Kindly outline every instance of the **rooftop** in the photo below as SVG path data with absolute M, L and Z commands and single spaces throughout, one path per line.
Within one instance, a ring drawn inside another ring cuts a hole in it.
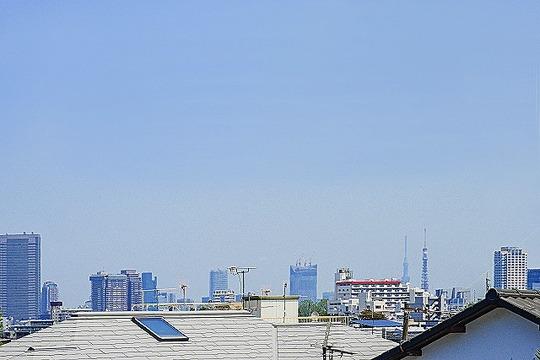
M 369 359 L 391 348 L 395 343 L 346 326 L 331 324 L 329 330 L 325 323 L 274 325 L 253 316 L 246 311 L 199 311 L 195 312 L 104 312 L 78 313 L 72 318 L 48 328 L 9 343 L 0 347 L 0 358 L 65 359 L 73 360 L 106 358 L 125 359 L 222 359 L 248 360 L 271 359 L 320 359 L 322 355 L 322 346 L 328 330 L 328 344 L 337 348 L 344 348 L 356 354 L 349 359 Z M 152 323 L 147 330 L 136 319 L 162 317 L 167 324 L 158 324 L 155 332 Z M 173 339 L 159 339 L 164 333 L 166 337 L 172 331 Z M 174 329 L 181 333 L 176 335 Z

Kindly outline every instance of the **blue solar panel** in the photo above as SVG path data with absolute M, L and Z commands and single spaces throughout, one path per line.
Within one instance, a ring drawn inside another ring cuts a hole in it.
M 187 341 L 189 338 L 161 317 L 134 317 L 133 321 L 146 331 L 157 339 L 163 341 L 167 340 L 174 341 Z

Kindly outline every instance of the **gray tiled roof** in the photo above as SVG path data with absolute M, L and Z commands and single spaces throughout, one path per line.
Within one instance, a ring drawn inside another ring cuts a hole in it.
M 309 323 L 305 324 L 276 325 L 278 336 L 278 350 L 279 360 L 290 360 L 321 359 L 323 344 L 327 327 L 326 323 Z M 375 356 L 395 346 L 394 342 L 386 340 L 379 336 L 371 334 L 362 330 L 353 328 L 338 324 L 331 324 L 327 343 L 335 349 L 346 350 L 354 353 L 354 355 L 343 355 L 343 359 L 371 359 Z M 335 358 L 340 358 L 336 354 Z
M 257 360 L 300 359 L 320 359 L 325 331 L 325 327 L 317 324 L 309 325 L 275 326 L 244 311 L 203 311 L 199 312 L 160 312 L 82 313 L 73 318 L 17 340 L 0 347 L 0 359 L 67 359 L 71 360 L 90 359 L 188 359 L 192 360 L 213 359 Z M 351 346 L 353 352 L 360 354 L 378 354 L 391 347 L 392 343 L 382 339 L 362 334 L 356 329 L 340 326 L 332 326 L 328 343 L 337 346 Z M 189 337 L 189 341 L 181 342 L 159 342 L 131 321 L 133 316 L 162 316 L 170 323 Z M 352 359 L 366 359 L 370 357 L 365 356 Z M 355 344 L 346 345 L 347 341 Z
M 527 313 L 532 317 L 536 318 L 540 323 L 540 291 L 536 290 L 529 291 L 517 290 L 506 290 L 498 290 L 497 292 L 501 301 L 503 301 L 520 309 Z

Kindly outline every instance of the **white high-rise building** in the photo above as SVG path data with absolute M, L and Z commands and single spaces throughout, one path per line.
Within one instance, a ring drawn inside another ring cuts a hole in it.
M 501 247 L 501 249 L 494 252 L 494 287 L 502 289 L 527 289 L 527 253 L 520 248 L 516 247 Z

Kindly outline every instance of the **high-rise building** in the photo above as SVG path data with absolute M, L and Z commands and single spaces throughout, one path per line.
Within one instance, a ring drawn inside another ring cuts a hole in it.
M 290 295 L 296 295 L 300 296 L 300 301 L 305 300 L 317 301 L 317 264 L 306 263 L 302 264 L 298 261 L 295 265 L 290 265 Z
M 39 298 L 41 278 L 40 255 L 40 251 L 41 235 L 32 233 L 30 234 L 24 233 L 22 234 L 10 234 L 0 235 L 0 307 L 5 317 L 11 317 L 15 320 L 32 319 L 38 319 L 39 313 Z
M 427 231 L 424 227 L 424 246 L 422 252 L 423 256 L 422 257 L 422 264 L 421 283 L 421 287 L 424 291 L 428 292 L 429 290 L 429 280 L 428 259 L 427 237 Z
M 407 246 L 408 248 L 407 240 L 407 236 L 405 236 L 404 243 L 404 251 L 403 268 L 403 272 L 401 281 L 406 284 L 410 282 L 409 270 L 409 266 L 407 256 Z
M 540 268 L 536 268 L 538 269 L 528 269 L 527 278 L 527 288 L 530 290 L 540 290 Z
M 142 280 L 140 274 L 135 270 L 121 270 L 121 274 L 126 275 L 127 277 L 128 286 L 127 301 L 128 309 L 132 310 L 135 305 L 142 304 Z
M 128 311 L 128 277 L 123 274 L 112 275 L 104 272 L 99 272 L 90 276 L 91 288 L 91 293 L 92 311 Z
M 527 253 L 520 248 L 516 247 L 501 247 L 501 249 L 494 252 L 494 287 L 504 289 L 527 289 Z
M 209 274 L 209 295 L 210 299 L 212 299 L 215 291 L 220 290 L 229 290 L 228 279 L 228 274 L 226 270 L 218 269 L 214 270 L 211 270 Z
M 51 307 L 50 302 L 58 302 L 59 293 L 57 284 L 51 281 L 44 282 L 41 290 L 40 307 L 40 319 L 51 319 Z
M 106 301 L 106 311 L 128 311 L 128 280 L 126 275 L 120 274 L 115 275 L 108 275 L 107 277 L 105 297 Z
M 105 295 L 107 283 L 107 278 L 108 274 L 100 271 L 95 274 L 92 274 L 89 278 L 91 285 L 91 303 L 92 311 L 106 311 L 106 297 Z
M 153 277 L 152 272 L 143 272 L 141 274 L 142 280 L 143 300 L 145 304 L 154 304 L 158 303 L 157 282 L 157 277 Z

